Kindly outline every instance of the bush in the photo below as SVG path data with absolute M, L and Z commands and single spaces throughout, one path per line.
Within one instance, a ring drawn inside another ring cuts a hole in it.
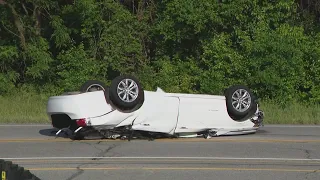
M 320 61 L 320 24 L 314 21 L 318 15 L 319 6 L 311 1 L 304 13 L 300 13 L 299 4 L 294 0 L 268 1 L 264 0 L 222 1 L 193 0 L 133 1 L 122 1 L 106 0 L 100 1 L 78 0 L 76 4 L 71 1 L 27 1 L 28 14 L 21 5 L 22 1 L 4 1 L 12 6 L 0 5 L 0 88 L 0 94 L 10 94 L 15 87 L 29 87 L 41 93 L 58 93 L 77 90 L 82 83 L 90 79 L 97 79 L 109 83 L 116 75 L 129 74 L 139 77 L 147 90 L 160 86 L 169 92 L 180 92 L 214 94 L 221 94 L 224 89 L 233 84 L 242 84 L 247 85 L 262 98 L 276 100 L 283 104 L 289 101 L 300 101 L 314 103 L 320 103 Z M 20 17 L 16 22 L 11 20 L 15 17 Z M 35 18 L 36 13 L 44 16 Z

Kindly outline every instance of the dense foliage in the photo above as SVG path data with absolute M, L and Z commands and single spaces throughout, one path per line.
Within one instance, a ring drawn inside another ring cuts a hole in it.
M 275 99 L 285 103 L 287 99 L 312 102 L 320 102 L 320 32 L 319 25 L 320 3 L 316 0 L 303 1 L 297 0 L 244 0 L 240 1 L 230 0 L 117 0 L 0 0 L 0 94 L 10 93 L 14 89 L 25 89 L 45 93 L 59 93 L 63 91 L 77 90 L 81 83 L 89 79 L 98 79 L 109 83 L 111 79 L 120 74 L 131 74 L 136 76 L 143 82 L 145 89 L 153 90 L 157 85 L 170 92 L 207 93 L 221 94 L 223 89 L 233 84 L 245 84 L 254 90 L 260 98 Z

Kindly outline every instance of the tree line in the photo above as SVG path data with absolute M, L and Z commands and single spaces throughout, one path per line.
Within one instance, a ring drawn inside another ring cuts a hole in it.
M 87 79 L 97 79 L 108 83 L 118 74 L 131 74 L 137 76 L 142 82 L 145 89 L 153 90 L 158 86 L 169 92 L 220 94 L 230 85 L 243 84 L 254 90 L 260 98 L 277 100 L 282 103 L 291 100 L 311 102 L 320 102 L 320 3 L 316 0 L 211 0 L 36 0 L 0 0 L 0 94 L 10 94 L 15 89 L 22 89 L 44 93 L 58 93 L 75 90 Z

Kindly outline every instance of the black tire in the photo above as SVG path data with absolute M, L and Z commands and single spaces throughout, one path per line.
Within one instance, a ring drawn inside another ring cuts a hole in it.
M 136 110 L 141 107 L 144 101 L 144 91 L 142 86 L 138 80 L 133 76 L 129 75 L 123 75 L 116 77 L 111 83 L 109 90 L 109 97 L 114 106 L 116 106 L 118 109 L 126 111 L 127 110 L 131 110 L 135 109 Z M 127 85 L 133 84 L 135 88 L 130 91 L 130 95 L 131 99 L 129 97 L 128 101 L 123 100 L 124 96 L 125 95 L 118 95 L 118 87 L 121 88 L 126 88 L 122 85 L 124 85 L 126 80 L 128 80 L 128 84 Z M 135 96 L 135 97 L 132 96 L 133 92 Z
M 101 90 L 106 91 L 107 87 L 106 84 L 100 81 L 96 80 L 89 80 L 87 81 L 81 86 L 80 90 L 82 93 L 87 92 L 97 91 Z
M 234 119 L 237 120 L 243 119 L 243 118 L 248 116 L 248 114 L 253 112 L 253 110 L 257 105 L 255 99 L 255 97 L 251 90 L 247 87 L 242 85 L 236 85 L 232 86 L 226 90 L 225 89 L 226 104 L 229 115 Z M 240 93 L 243 93 L 240 95 L 244 95 L 246 92 L 246 98 L 243 98 L 238 101 L 234 100 L 233 97 L 238 97 L 239 92 Z M 243 107 L 243 109 L 238 109 L 236 105 L 240 105 L 240 108 Z M 248 106 L 244 106 L 245 103 Z M 234 102 L 234 106 L 233 104 Z
M 255 113 L 258 107 L 256 102 L 255 104 L 254 102 L 254 105 L 251 109 L 246 115 L 240 116 L 235 116 L 231 114 L 228 112 L 230 117 L 234 120 L 240 122 L 247 120 L 252 117 Z
M 9 161 L 0 160 L 0 169 L 1 179 L 14 180 L 40 180 L 39 178 L 32 174 L 29 170 L 25 170 L 24 168 L 12 163 L 13 162 Z

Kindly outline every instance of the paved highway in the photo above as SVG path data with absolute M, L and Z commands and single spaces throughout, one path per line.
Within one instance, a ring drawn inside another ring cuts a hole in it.
M 211 139 L 194 138 L 188 139 L 164 139 L 152 141 L 142 140 L 125 141 L 121 140 L 101 140 L 97 139 L 81 141 L 74 141 L 61 137 L 56 138 L 50 133 L 53 129 L 48 125 L 0 125 L 0 159 L 10 160 L 28 169 L 42 180 L 86 180 L 90 179 L 101 180 L 111 179 L 116 180 L 124 179 L 143 180 L 171 179 L 180 180 L 195 180 L 210 179 L 229 180 L 233 179 L 242 180 L 252 179 L 267 180 L 273 179 L 278 180 L 286 179 L 295 180 L 320 180 L 320 126 L 265 126 L 256 134 L 236 136 L 215 137 Z

